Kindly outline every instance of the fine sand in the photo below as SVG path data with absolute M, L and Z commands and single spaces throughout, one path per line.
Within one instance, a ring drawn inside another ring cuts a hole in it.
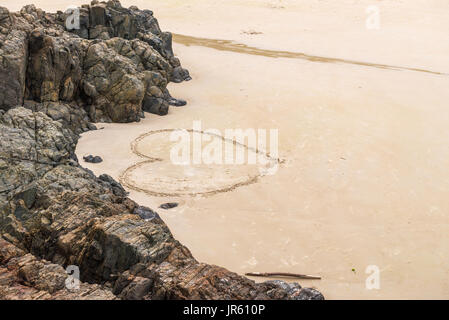
M 174 51 L 194 78 L 190 82 L 169 85 L 172 96 L 188 100 L 188 105 L 181 108 L 172 107 L 165 117 L 148 114 L 140 123 L 120 124 L 98 124 L 103 130 L 88 132 L 82 136 L 77 149 L 78 158 L 88 154 L 100 155 L 105 161 L 99 164 L 81 163 L 98 174 L 107 173 L 124 183 L 133 199 L 154 209 L 164 202 L 180 202 L 177 208 L 158 211 L 177 239 L 187 246 L 198 260 L 223 266 L 235 272 L 287 272 L 320 275 L 323 280 L 300 280 L 301 285 L 317 287 L 328 299 L 449 298 L 449 54 L 449 5 L 446 0 L 374 1 L 340 0 L 304 0 L 290 1 L 258 0 L 196 1 L 132 0 L 121 4 L 153 9 L 162 29 L 175 33 Z M 169 162 L 170 145 L 167 132 L 144 134 L 158 130 L 178 128 L 192 129 L 193 120 L 201 120 L 203 129 L 279 129 L 279 157 L 282 161 L 275 175 L 259 177 L 257 168 L 247 165 L 178 167 Z M 373 3 L 380 8 L 380 30 L 365 29 L 366 8 Z M 366 267 L 374 264 L 380 268 L 380 289 L 368 290 L 365 285 Z M 51 11 L 86 1 L 33 0 L 38 7 Z M 31 0 L 7 0 L 1 3 L 15 10 Z M 155 157 L 163 160 L 151 162 L 145 157 Z

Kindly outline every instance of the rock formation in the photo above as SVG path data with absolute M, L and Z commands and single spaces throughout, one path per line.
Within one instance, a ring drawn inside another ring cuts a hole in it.
M 67 30 L 68 21 L 72 19 L 75 11 L 69 12 L 47 13 L 30 5 L 24 7 L 20 12 L 12 13 L 0 6 L 0 88 L 0 108 L 4 110 L 20 105 L 44 112 L 55 120 L 60 120 L 74 129 L 89 130 L 88 122 L 126 122 L 137 121 L 144 116 L 143 111 L 164 115 L 168 112 L 169 104 L 178 105 L 184 103 L 171 97 L 166 87 L 169 81 L 178 82 L 191 79 L 188 72 L 182 68 L 179 61 L 173 54 L 171 43 L 171 34 L 160 30 L 158 23 L 150 10 L 139 10 L 135 7 L 123 8 L 118 1 L 99 2 L 94 0 L 91 5 L 86 5 L 76 9 L 80 28 Z
M 62 13 L 49 14 L 28 5 L 17 14 L 0 7 L 0 89 L 0 171 L 0 299 L 323 299 L 318 291 L 279 281 L 255 282 L 220 267 L 198 262 L 187 248 L 174 239 L 170 231 L 157 213 L 132 201 L 120 184 L 107 174 L 97 177 L 90 171 L 80 166 L 74 152 L 80 132 L 95 128 L 90 121 L 138 121 L 143 109 L 165 113 L 171 98 L 166 89 L 167 81 L 184 81 L 189 77 L 172 53 L 169 34 L 160 32 L 157 22 L 150 11 L 140 11 L 136 8 L 123 9 L 116 0 L 81 7 L 81 28 L 72 32 L 64 31 L 63 22 L 66 15 Z M 68 275 L 64 269 L 69 266 L 78 266 L 81 284 L 75 289 L 65 286 Z
M 219 267 L 200 263 L 194 259 L 188 249 L 175 240 L 167 227 L 156 212 L 140 206 L 130 199 L 122 186 L 107 175 L 97 176 L 77 163 L 74 152 L 78 136 L 59 122 L 53 120 L 42 112 L 34 112 L 23 107 L 12 108 L 0 117 L 0 235 L 0 298 L 61 299 L 101 298 L 144 299 L 295 299 L 322 298 L 321 294 L 314 289 L 303 289 L 297 284 L 290 284 L 280 281 L 269 281 L 260 284 Z M 79 290 L 72 292 L 64 287 L 66 276 L 63 268 L 69 265 L 79 266 L 82 284 Z

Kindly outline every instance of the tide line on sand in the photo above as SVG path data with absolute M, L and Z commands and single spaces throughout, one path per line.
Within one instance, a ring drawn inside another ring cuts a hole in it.
M 244 54 L 248 54 L 276 58 L 286 58 L 307 60 L 312 62 L 331 63 L 339 63 L 355 65 L 367 67 L 400 71 L 409 71 L 427 73 L 437 75 L 449 76 L 449 74 L 435 71 L 417 68 L 374 63 L 338 58 L 327 57 L 307 54 L 299 52 L 279 51 L 259 48 L 250 46 L 231 40 L 227 40 L 204 38 L 197 37 L 178 34 L 173 34 L 173 41 L 188 46 L 201 46 L 211 48 L 222 51 L 226 51 Z

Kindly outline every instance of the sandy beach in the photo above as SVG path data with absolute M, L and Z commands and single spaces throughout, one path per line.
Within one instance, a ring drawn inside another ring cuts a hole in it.
M 171 94 L 188 102 L 186 107 L 171 107 L 167 116 L 148 115 L 139 123 L 96 125 L 105 129 L 84 133 L 76 149 L 80 163 L 98 174 L 106 173 L 119 180 L 128 169 L 145 160 L 135 152 L 168 160 L 148 164 L 131 173 L 132 185 L 140 188 L 127 188 L 132 199 L 154 209 L 165 202 L 179 202 L 179 206 L 169 210 L 157 209 L 177 239 L 189 248 L 198 260 L 222 266 L 241 274 L 248 272 L 287 272 L 320 275 L 322 280 L 300 280 L 301 285 L 318 288 L 327 299 L 449 299 L 449 74 L 448 55 L 449 4 L 445 0 L 374 1 L 380 12 L 380 29 L 366 29 L 366 8 L 373 5 L 373 1 L 346 0 L 338 1 L 323 0 L 271 1 L 266 0 L 196 1 L 122 0 L 124 6 L 134 5 L 154 10 L 162 30 L 174 32 L 174 51 L 193 77 L 192 81 L 168 85 Z M 232 168 L 221 166 L 178 167 L 169 163 L 170 144 L 166 134 L 141 136 L 153 131 L 180 128 L 190 129 L 196 120 L 200 120 L 204 130 L 210 128 L 221 130 L 238 128 L 279 129 L 279 158 L 283 160 L 276 174 L 257 178 L 256 182 L 242 185 L 234 189 L 206 195 L 200 193 L 243 181 L 254 174 L 255 168 L 245 165 Z M 36 0 L 33 4 L 49 11 L 62 10 L 71 5 L 83 4 L 85 0 L 60 1 Z M 366 268 L 371 265 L 378 266 L 380 273 L 380 288 L 370 290 L 366 289 Z M 32 0 L 6 0 L 1 5 L 15 11 Z M 104 161 L 99 164 L 84 163 L 81 159 L 86 154 L 100 155 Z M 180 180 L 188 193 L 181 195 L 166 195 L 177 193 Z

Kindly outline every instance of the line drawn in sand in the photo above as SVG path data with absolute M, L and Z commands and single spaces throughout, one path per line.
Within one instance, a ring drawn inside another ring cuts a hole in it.
M 231 52 L 261 56 L 273 58 L 285 58 L 307 60 L 305 61 L 324 63 L 332 63 L 352 65 L 382 69 L 400 71 L 408 71 L 425 73 L 443 76 L 448 76 L 448 73 L 413 67 L 399 66 L 346 59 L 341 58 L 329 57 L 308 54 L 300 52 L 295 52 L 276 50 L 263 49 L 246 45 L 232 40 L 228 40 L 204 38 L 190 36 L 178 34 L 173 34 L 173 41 L 186 46 L 201 46 L 223 51 L 227 51 Z
M 166 197 L 195 196 L 199 195 L 206 196 L 232 191 L 239 187 L 256 183 L 264 174 L 259 171 L 257 165 L 207 165 L 203 164 L 197 165 L 175 165 L 171 163 L 169 158 L 150 155 L 141 150 L 142 144 L 146 139 L 150 139 L 158 135 L 167 135 L 167 140 L 158 138 L 151 146 L 157 152 L 166 152 L 169 145 L 168 133 L 179 130 L 184 130 L 190 133 L 198 133 L 213 136 L 220 139 L 225 143 L 231 143 L 237 148 L 243 148 L 248 152 L 253 152 L 266 158 L 270 164 L 281 164 L 285 161 L 274 157 L 268 153 L 259 149 L 250 147 L 233 139 L 229 139 L 220 135 L 208 132 L 191 129 L 160 129 L 141 134 L 130 145 L 131 151 L 143 160 L 135 163 L 124 170 L 119 178 L 120 183 L 130 189 L 153 196 Z M 161 148 L 157 148 L 156 144 L 161 144 Z

